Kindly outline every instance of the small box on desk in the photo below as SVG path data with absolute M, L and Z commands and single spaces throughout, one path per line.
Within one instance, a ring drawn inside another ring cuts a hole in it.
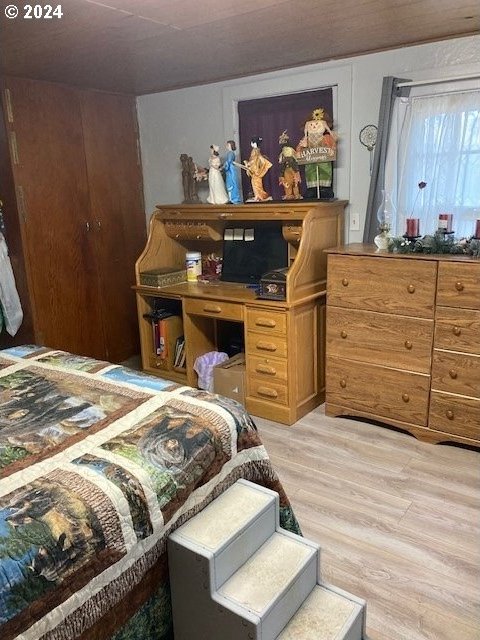
M 214 382 L 214 392 L 237 401 L 243 405 L 245 404 L 245 355 L 241 353 L 234 356 L 228 360 L 213 368 Z
M 161 268 L 140 272 L 140 286 L 161 287 L 171 286 L 179 283 L 186 282 L 187 278 L 186 269 L 180 269 L 173 267 L 164 267 L 166 268 Z
M 286 280 L 287 278 L 288 268 L 283 268 L 270 271 L 263 275 L 260 280 L 260 284 L 259 297 L 262 298 L 276 300 L 286 300 L 287 288 Z

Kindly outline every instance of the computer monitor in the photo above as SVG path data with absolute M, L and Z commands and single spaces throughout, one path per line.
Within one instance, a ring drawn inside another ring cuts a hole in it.
M 282 234 L 282 226 L 277 222 L 263 221 L 261 222 L 244 222 L 240 225 L 228 225 L 224 231 L 223 250 L 222 281 L 245 283 L 258 283 L 262 275 L 274 269 L 284 268 L 288 266 L 288 246 Z

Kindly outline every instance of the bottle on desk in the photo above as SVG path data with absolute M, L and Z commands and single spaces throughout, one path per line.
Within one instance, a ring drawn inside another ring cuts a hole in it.
M 198 277 L 202 275 L 202 262 L 201 253 L 196 251 L 190 251 L 186 253 L 186 260 L 187 282 L 197 282 Z

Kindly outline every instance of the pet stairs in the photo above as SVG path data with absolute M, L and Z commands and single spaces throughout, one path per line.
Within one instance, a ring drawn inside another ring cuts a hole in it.
M 337 588 L 320 582 L 318 572 L 320 550 L 317 544 L 279 528 L 279 498 L 275 492 L 244 480 L 239 480 L 203 510 L 169 536 L 168 553 L 175 640 L 365 640 L 365 602 Z

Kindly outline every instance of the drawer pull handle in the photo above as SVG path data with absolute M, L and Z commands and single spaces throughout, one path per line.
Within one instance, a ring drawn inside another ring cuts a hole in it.
M 203 308 L 204 313 L 205 312 L 214 313 L 221 313 L 222 310 L 220 306 L 214 305 L 205 305 Z
M 456 336 L 460 336 L 461 334 L 461 328 L 457 326 L 454 326 L 452 329 L 453 334 Z
M 402 396 L 402 400 L 406 403 L 408 403 L 410 399 L 409 395 L 407 393 L 403 393 Z
M 344 287 L 348 286 L 349 282 L 347 278 L 343 278 L 342 280 L 342 284 Z
M 455 287 L 458 292 L 463 291 L 464 287 L 463 283 L 461 281 L 457 281 L 455 284 Z
M 407 291 L 411 294 L 413 294 L 415 291 L 415 285 L 411 284 L 409 284 L 407 288 Z
M 453 420 L 454 418 L 454 412 L 451 410 L 447 410 L 445 415 L 449 420 Z
M 260 364 L 258 364 L 255 369 L 257 372 L 266 374 L 274 376 L 277 372 L 275 368 L 271 366 Z
M 229 218 L 227 217 L 232 217 L 233 214 L 232 213 L 222 212 L 224 213 L 220 213 L 218 217 L 222 219 Z
M 449 374 L 452 379 L 456 379 L 458 375 L 457 371 L 453 369 L 450 369 L 449 372 Z
M 339 385 L 340 383 L 341 388 L 346 388 L 347 383 L 345 379 L 341 379 Z
M 273 389 L 266 387 L 259 387 L 257 391 L 259 395 L 260 395 L 271 398 L 277 398 L 278 396 L 278 392 L 274 389 Z
M 277 350 L 277 347 L 274 343 L 260 341 L 256 343 L 256 345 L 257 349 L 265 351 L 268 351 L 273 352 Z
M 407 350 L 411 350 L 413 347 L 413 343 L 411 341 L 407 340 L 406 340 L 404 344 L 404 345 Z
M 258 326 L 263 327 L 274 328 L 276 325 L 276 321 L 270 319 L 258 317 L 255 321 L 255 325 Z
M 346 339 L 348 335 L 346 331 L 344 330 L 342 330 L 340 334 L 342 339 Z

